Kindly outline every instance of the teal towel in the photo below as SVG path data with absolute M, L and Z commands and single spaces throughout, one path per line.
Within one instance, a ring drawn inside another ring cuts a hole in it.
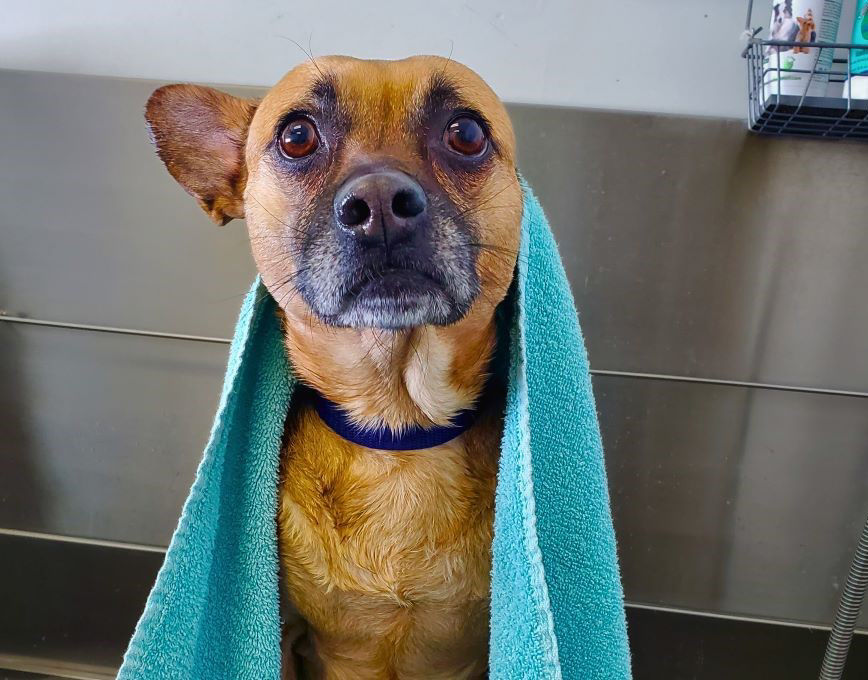
M 555 242 L 537 200 L 526 186 L 521 244 L 514 290 L 507 407 L 496 496 L 495 533 L 492 547 L 490 677 L 495 680 L 542 679 L 623 680 L 631 677 L 622 595 L 600 437 L 586 355 L 570 289 Z M 276 521 L 278 466 L 283 427 L 295 383 L 283 346 L 273 300 L 258 280 L 244 301 L 232 345 L 218 412 L 204 456 L 160 572 L 124 658 L 118 680 L 277 680 L 280 675 L 280 622 Z

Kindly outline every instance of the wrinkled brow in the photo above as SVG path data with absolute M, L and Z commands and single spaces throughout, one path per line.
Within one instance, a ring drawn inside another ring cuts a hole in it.
M 486 127 L 490 129 L 490 122 L 483 112 L 462 96 L 457 85 L 439 72 L 433 75 L 408 108 L 406 123 L 409 129 L 424 129 L 434 120 L 445 112 L 460 111 L 471 113 L 480 119 Z M 275 130 L 275 138 L 290 117 L 300 113 L 307 113 L 322 119 L 330 120 L 335 127 L 345 134 L 349 133 L 352 125 L 352 106 L 342 101 L 338 94 L 338 83 L 333 75 L 326 72 L 313 82 L 305 96 L 279 118 Z
M 334 78 L 330 75 L 323 74 L 312 86 L 310 91 L 311 99 L 315 107 L 322 113 L 330 113 L 339 112 L 339 102 Z
M 484 114 L 473 104 L 462 97 L 457 86 L 442 74 L 435 74 L 430 80 L 427 90 L 421 98 L 419 107 L 415 114 L 416 122 L 423 125 L 444 111 L 458 110 L 473 113 L 487 125 L 488 121 Z
M 318 118 L 330 119 L 335 125 L 340 127 L 345 131 L 349 127 L 350 117 L 344 106 L 340 103 L 334 78 L 328 74 L 322 74 L 320 78 L 312 83 L 307 95 L 282 115 L 277 122 L 276 130 L 279 132 L 289 117 L 299 113 L 306 113 L 313 114 Z

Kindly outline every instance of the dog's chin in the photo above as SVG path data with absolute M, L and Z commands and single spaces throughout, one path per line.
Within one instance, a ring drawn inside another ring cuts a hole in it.
M 317 314 L 323 321 L 333 326 L 357 328 L 371 328 L 387 330 L 402 330 L 425 325 L 445 326 L 456 322 L 462 318 L 467 309 L 457 304 L 440 283 L 420 272 L 406 269 L 394 269 L 379 273 L 376 277 L 356 285 L 345 295 L 340 311 L 335 314 Z

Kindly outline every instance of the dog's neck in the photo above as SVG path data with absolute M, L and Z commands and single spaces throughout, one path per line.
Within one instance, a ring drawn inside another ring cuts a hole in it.
M 448 424 L 457 413 L 472 406 L 484 387 L 490 358 L 495 344 L 496 332 L 493 318 L 478 320 L 471 317 L 451 327 L 425 326 L 407 330 L 391 331 L 372 329 L 336 329 L 324 332 L 321 327 L 314 332 L 309 324 L 284 321 L 285 338 L 291 361 L 299 377 L 347 412 L 360 425 L 384 426 L 397 430 L 413 425 L 427 426 Z

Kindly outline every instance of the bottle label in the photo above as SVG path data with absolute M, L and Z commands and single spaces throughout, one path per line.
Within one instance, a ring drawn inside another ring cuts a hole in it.
M 859 0 L 854 21 L 852 37 L 851 42 L 855 44 L 863 44 L 868 46 L 868 0 Z M 868 49 L 863 50 L 851 50 L 851 72 L 855 75 L 868 75 Z
M 769 32 L 769 39 L 778 41 L 803 43 L 795 46 L 767 46 L 764 55 L 764 95 L 785 94 L 824 96 L 835 51 L 830 48 L 823 49 L 812 47 L 811 43 L 836 41 L 842 6 L 841 0 L 780 0 L 773 3 Z

